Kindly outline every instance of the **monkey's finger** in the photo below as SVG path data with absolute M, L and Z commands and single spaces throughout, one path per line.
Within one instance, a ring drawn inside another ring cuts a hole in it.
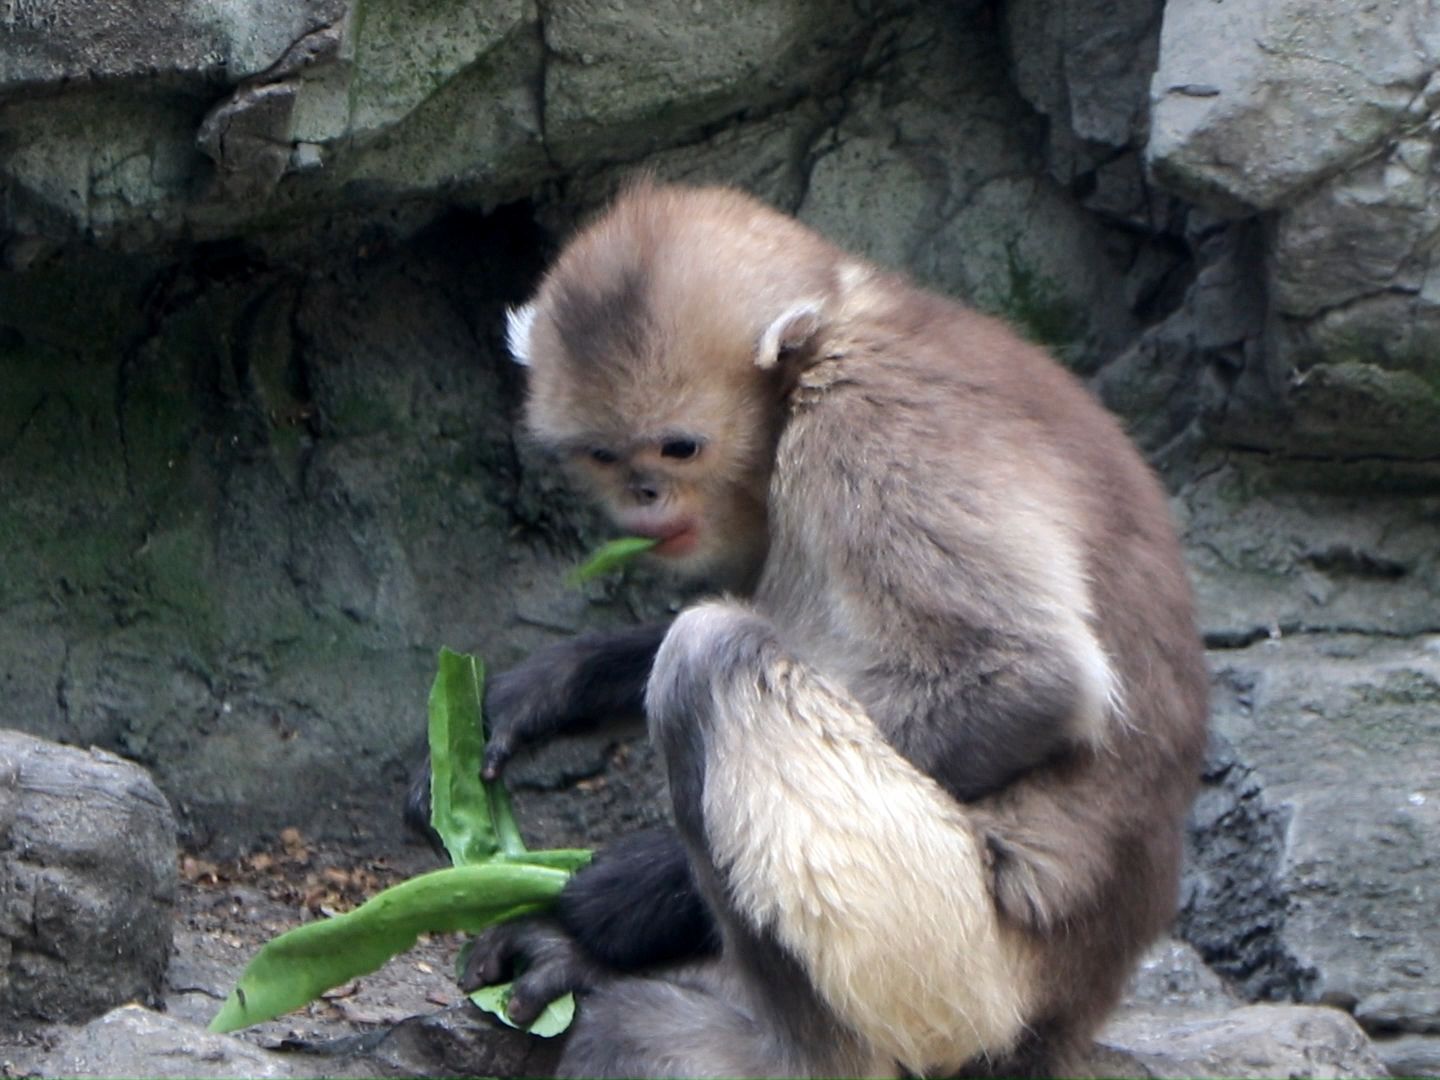
M 575 969 L 563 960 L 539 965 L 528 970 L 514 982 L 506 1010 L 507 1015 L 511 1021 L 522 1027 L 527 1027 L 534 1022 L 551 1002 L 578 988 Z
M 502 731 L 492 733 L 488 740 L 482 766 L 482 777 L 489 782 L 499 778 L 506 764 L 516 748 L 516 741 L 514 736 Z
M 523 950 L 522 938 L 515 924 L 500 924 L 484 931 L 475 938 L 458 981 L 461 990 L 468 993 L 485 986 L 497 984 L 505 981 L 513 967 L 515 959 Z

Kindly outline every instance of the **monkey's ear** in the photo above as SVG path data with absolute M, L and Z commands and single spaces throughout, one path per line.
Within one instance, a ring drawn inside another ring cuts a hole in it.
M 789 307 L 767 327 L 760 337 L 754 360 L 755 364 L 762 369 L 772 368 L 778 363 L 782 356 L 803 350 L 820 331 L 823 302 L 816 299 L 808 299 L 797 302 Z
M 507 309 L 506 317 L 507 327 L 507 345 L 512 358 L 520 366 L 529 366 L 531 362 L 531 333 L 536 313 L 536 307 L 533 302 L 518 308 Z

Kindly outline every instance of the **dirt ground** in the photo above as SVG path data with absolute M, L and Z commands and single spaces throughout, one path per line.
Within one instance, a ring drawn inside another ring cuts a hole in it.
M 384 888 L 441 865 L 430 851 L 419 844 L 379 856 L 334 846 L 311 846 L 297 829 L 283 831 L 271 850 L 258 851 L 231 862 L 215 863 L 193 855 L 181 855 L 175 929 L 175 947 L 165 989 L 165 1010 L 183 1019 L 208 1024 L 252 955 L 269 939 L 296 925 L 352 909 Z M 335 988 L 301 1011 L 249 1029 L 241 1036 L 270 1048 L 322 1042 L 458 1004 L 464 999 L 453 979 L 455 958 L 463 939 L 460 935 L 423 936 L 415 947 L 376 972 Z
M 269 848 L 220 863 L 192 854 L 180 855 L 173 951 L 160 1003 L 150 1002 L 174 1019 L 202 1027 L 210 1023 L 251 957 L 266 941 L 299 924 L 352 909 L 387 886 L 442 865 L 424 845 L 403 846 L 381 855 L 337 845 L 311 845 L 298 830 L 286 830 Z M 468 1004 L 456 986 L 453 973 L 463 934 L 426 936 L 377 971 L 330 990 L 303 1009 L 233 1034 L 260 1049 L 286 1052 L 286 1071 L 303 1076 L 432 1075 L 465 1074 L 491 1056 L 487 1042 L 523 1061 L 537 1051 L 522 1044 L 501 1046 L 516 1036 Z M 0 1078 L 57 1076 L 67 1072 L 63 1049 L 76 1030 L 58 1024 L 0 1033 Z

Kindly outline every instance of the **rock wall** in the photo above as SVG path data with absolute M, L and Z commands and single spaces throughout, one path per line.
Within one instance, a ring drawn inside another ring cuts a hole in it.
M 631 171 L 742 184 L 858 250 L 1010 319 L 1089 378 L 1168 479 L 1192 561 L 1217 677 L 1217 740 L 1199 812 L 1183 927 L 1213 964 L 1253 996 L 1320 997 L 1354 1008 L 1373 1030 L 1426 1039 L 1439 960 L 1427 928 L 1440 857 L 1433 730 L 1440 687 L 1440 162 L 1440 3 L 1177 0 L 948 2 L 519 0 L 463 5 L 398 0 L 18 1 L 0 14 L 0 724 L 121 752 L 152 767 L 192 843 L 230 849 L 285 825 L 388 842 L 436 647 L 476 648 L 499 666 L 558 634 L 675 605 L 655 581 L 565 590 L 561 572 L 597 528 L 512 437 L 517 381 L 502 356 L 498 323 L 569 228 Z M 546 841 L 596 839 L 660 813 L 644 744 L 598 739 L 552 747 L 518 777 L 523 812 Z

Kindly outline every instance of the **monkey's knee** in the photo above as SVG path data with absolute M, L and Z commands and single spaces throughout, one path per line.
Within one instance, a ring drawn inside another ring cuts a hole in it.
M 795 1075 L 775 1052 L 764 1028 L 737 1003 L 713 977 L 713 967 L 691 965 L 670 978 L 625 977 L 612 980 L 584 996 L 556 1074 L 561 1077 L 718 1077 Z
M 646 710 L 652 736 L 661 740 L 672 725 L 693 726 L 697 718 L 704 724 L 714 719 L 716 694 L 735 676 L 762 665 L 765 650 L 775 642 L 772 624 L 746 606 L 728 601 L 711 601 L 687 609 L 674 620 L 656 655 L 646 692 Z

